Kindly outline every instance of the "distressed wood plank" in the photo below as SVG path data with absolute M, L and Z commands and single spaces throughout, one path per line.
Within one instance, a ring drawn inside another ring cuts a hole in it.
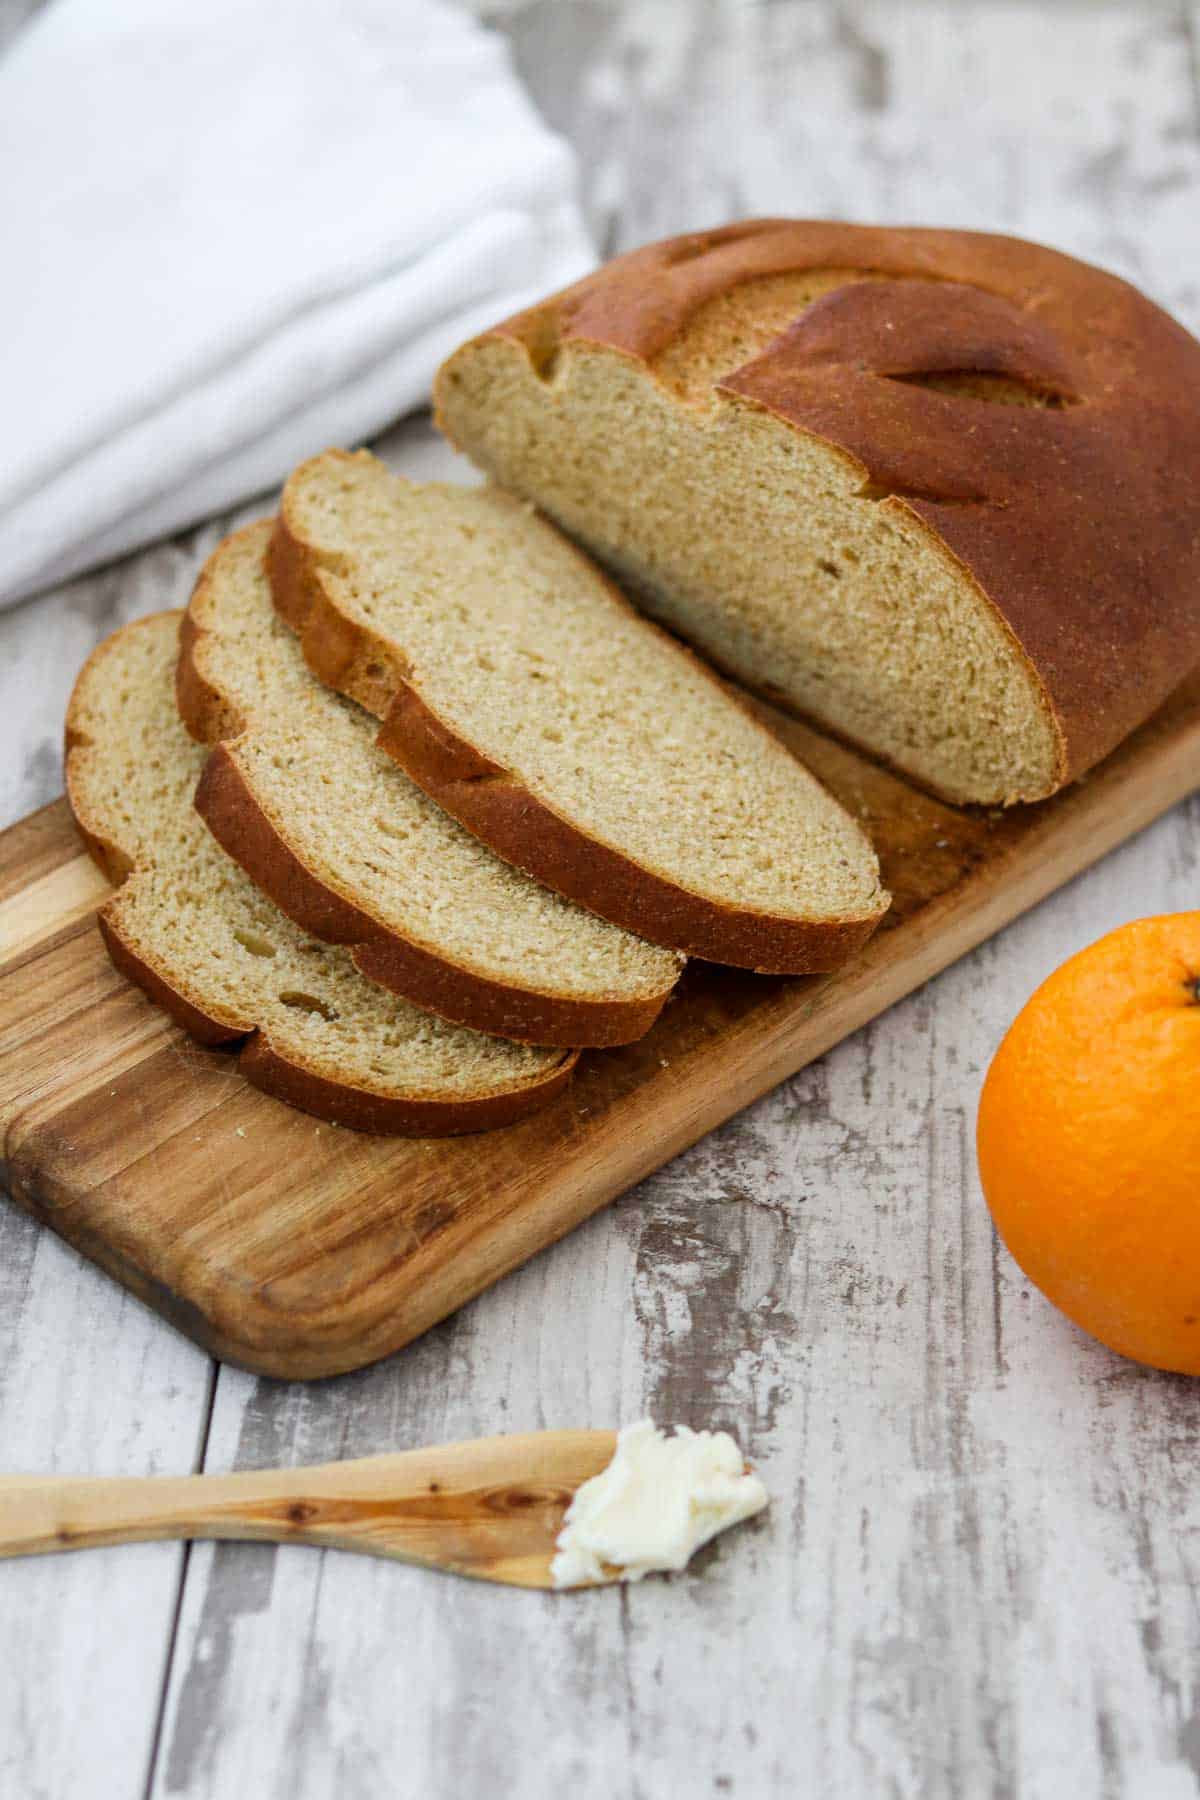
M 129 1296 L 10 1207 L 0 1213 L 0 1452 L 5 1472 L 158 1473 L 192 1467 L 200 1455 L 207 1420 L 211 1363 L 202 1353 L 164 1328 Z M 149 1767 L 183 1564 L 182 1546 L 139 1548 L 6 1566 L 0 1587 L 0 1793 L 13 1796 L 110 1795 L 119 1800 L 141 1793 Z

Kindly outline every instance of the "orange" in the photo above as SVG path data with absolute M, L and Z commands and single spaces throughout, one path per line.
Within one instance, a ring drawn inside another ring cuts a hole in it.
M 1033 994 L 1002 1041 L 985 1080 L 978 1114 L 977 1149 L 984 1193 L 1001 1237 L 1024 1272 L 1068 1317 L 1114 1351 L 1159 1368 L 1200 1375 L 1200 911 L 1144 919 L 1123 926 L 1068 960 Z

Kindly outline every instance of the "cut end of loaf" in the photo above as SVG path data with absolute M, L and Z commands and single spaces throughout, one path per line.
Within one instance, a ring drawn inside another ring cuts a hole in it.
M 952 800 L 999 803 L 1044 797 L 1062 780 L 1062 745 L 1044 693 L 1022 651 L 968 573 L 903 502 L 879 493 L 850 456 L 734 393 L 714 390 L 713 380 L 769 342 L 821 286 L 808 271 L 805 282 L 776 283 L 766 305 L 725 309 L 672 348 L 652 374 L 627 355 L 586 343 L 562 344 L 548 384 L 518 339 L 497 334 L 467 345 L 442 368 L 436 390 L 439 419 L 451 439 L 494 479 L 535 502 L 614 573 L 650 612 L 756 691 L 844 736 Z

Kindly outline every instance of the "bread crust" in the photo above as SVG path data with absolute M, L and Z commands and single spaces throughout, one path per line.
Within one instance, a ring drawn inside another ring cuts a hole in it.
M 769 412 L 785 426 L 849 457 L 884 508 L 906 515 L 952 556 L 1007 632 L 1036 680 L 1057 745 L 1057 767 L 1047 793 L 1084 772 L 1148 717 L 1200 659 L 1200 345 L 1170 317 L 1118 278 L 1039 245 L 991 234 L 765 218 L 657 243 L 614 260 L 581 282 L 465 345 L 443 365 L 434 392 L 443 430 L 453 369 L 482 343 L 505 343 L 544 373 L 572 346 L 619 355 L 659 382 L 656 364 L 704 305 L 759 278 L 827 268 L 869 272 L 874 279 L 840 286 L 813 301 L 766 349 L 713 384 L 725 401 Z M 951 373 L 1007 377 L 1051 402 L 1039 409 L 993 405 L 921 386 L 922 379 Z
M 429 1137 L 459 1135 L 506 1126 L 539 1111 L 564 1090 L 570 1081 L 578 1055 L 568 1056 L 541 1081 L 511 1093 L 466 1100 L 436 1099 L 420 1100 L 383 1096 L 330 1079 L 281 1055 L 262 1030 L 236 1031 L 207 1016 L 174 988 L 134 950 L 103 910 L 97 917 L 100 930 L 112 964 L 201 1044 L 213 1048 L 239 1044 L 238 1070 L 248 1081 L 273 1097 L 331 1123 L 372 1134 Z
M 649 1031 L 671 992 L 670 985 L 637 998 L 580 999 L 501 982 L 449 959 L 385 924 L 322 880 L 288 845 L 259 801 L 238 757 L 238 737 L 252 727 L 204 673 L 206 631 L 189 610 L 184 614 L 176 676 L 176 698 L 183 724 L 195 740 L 215 746 L 196 789 L 195 806 L 220 844 L 287 916 L 324 941 L 346 945 L 363 974 L 426 1010 L 472 1029 L 539 1046 L 611 1048 L 637 1039 Z M 191 604 L 202 602 L 217 550 L 201 575 Z M 261 533 L 261 524 L 243 528 L 244 534 Z
M 772 974 L 817 973 L 842 966 L 872 934 L 880 916 L 815 922 L 791 920 L 719 905 L 685 890 L 583 833 L 452 732 L 412 687 L 398 687 L 380 730 L 379 743 L 427 793 L 504 857 L 536 874 L 538 879 L 642 935 L 659 936 L 703 959 Z
M 217 840 L 282 911 L 318 939 L 347 946 L 361 973 L 428 1011 L 480 1031 L 536 1045 L 605 1047 L 634 1041 L 651 1028 L 667 995 L 654 993 L 643 1000 L 577 1001 L 509 986 L 464 969 L 394 933 L 383 932 L 372 917 L 311 874 L 276 831 L 248 785 L 231 746 L 222 744 L 214 750 L 200 778 L 194 803 Z
M 703 959 L 772 974 L 818 973 L 841 967 L 870 936 L 888 907 L 887 895 L 871 915 L 808 921 L 723 905 L 690 892 L 583 832 L 444 722 L 405 677 L 387 640 L 370 633 L 338 608 L 322 581 L 320 548 L 309 543 L 291 511 L 286 488 L 267 557 L 273 595 L 280 614 L 299 629 L 307 662 L 320 679 L 354 698 L 382 720 L 378 743 L 428 795 L 501 856 L 570 899 L 652 941 L 669 945 Z M 610 582 L 610 589 L 623 607 L 630 604 Z M 691 657 L 691 652 L 672 641 L 673 652 Z
M 94 817 L 76 779 L 79 757 L 86 754 L 91 741 L 81 722 L 80 677 L 69 703 L 65 735 L 65 768 L 67 797 L 84 845 L 103 872 L 119 890 L 98 912 L 97 923 L 108 954 L 116 969 L 140 988 L 199 1043 L 209 1047 L 238 1046 L 238 1071 L 263 1091 L 322 1119 L 368 1133 L 422 1136 L 457 1135 L 511 1124 L 536 1112 L 556 1098 L 570 1082 L 579 1052 L 567 1052 L 539 1079 L 505 1093 L 476 1097 L 415 1098 L 381 1095 L 329 1077 L 284 1055 L 272 1044 L 269 1034 L 255 1027 L 219 1020 L 199 1007 L 158 968 L 148 963 L 123 933 L 119 918 L 121 886 L 137 867 Z M 110 638 L 89 658 L 85 671 L 103 656 L 114 640 Z M 164 613 L 123 628 L 133 630 L 178 613 Z

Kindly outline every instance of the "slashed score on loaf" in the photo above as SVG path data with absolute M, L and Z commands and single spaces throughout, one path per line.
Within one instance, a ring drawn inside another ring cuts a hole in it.
M 376 723 L 367 712 L 317 681 L 306 665 L 297 638 L 273 608 L 263 561 L 272 523 L 264 520 L 235 534 L 216 549 L 200 576 L 185 616 L 176 691 L 183 722 L 199 741 L 218 745 L 201 775 L 195 803 L 218 840 L 290 917 L 323 940 L 347 943 L 364 974 L 457 1023 L 524 1041 L 577 1047 L 619 1044 L 647 1031 L 678 978 L 684 960 L 574 906 L 497 858 L 422 792 L 375 743 Z
M 98 917 L 114 964 L 204 1044 L 242 1043 L 238 1068 L 256 1086 L 318 1116 L 369 1131 L 438 1136 L 509 1123 L 547 1104 L 569 1081 L 576 1053 L 527 1047 L 462 1029 L 416 1008 L 361 975 L 345 950 L 316 942 L 283 915 L 216 843 L 191 804 L 205 752 L 187 736 L 175 707 L 174 684 L 181 614 L 163 613 L 122 628 L 93 652 L 76 683 L 68 711 L 66 776 L 69 802 L 91 854 L 118 888 Z
M 1013 239 L 976 233 L 762 220 L 666 241 L 622 256 L 575 286 L 479 337 L 448 358 L 435 384 L 436 413 L 445 433 L 497 482 L 534 502 L 605 563 L 649 611 L 752 687 L 840 733 L 951 800 L 1002 803 L 1043 798 L 1105 756 L 1200 660 L 1200 344 L 1129 285 L 1061 254 Z
M 529 506 L 502 491 L 407 483 L 367 453 L 328 452 L 297 469 L 285 486 L 268 563 L 276 605 L 300 633 L 306 659 L 320 678 L 384 718 L 379 742 L 431 796 L 501 855 L 557 891 L 651 941 L 716 961 L 780 973 L 836 968 L 867 938 L 887 906 L 874 853 L 859 825 L 696 657 L 634 611 L 599 571 Z

